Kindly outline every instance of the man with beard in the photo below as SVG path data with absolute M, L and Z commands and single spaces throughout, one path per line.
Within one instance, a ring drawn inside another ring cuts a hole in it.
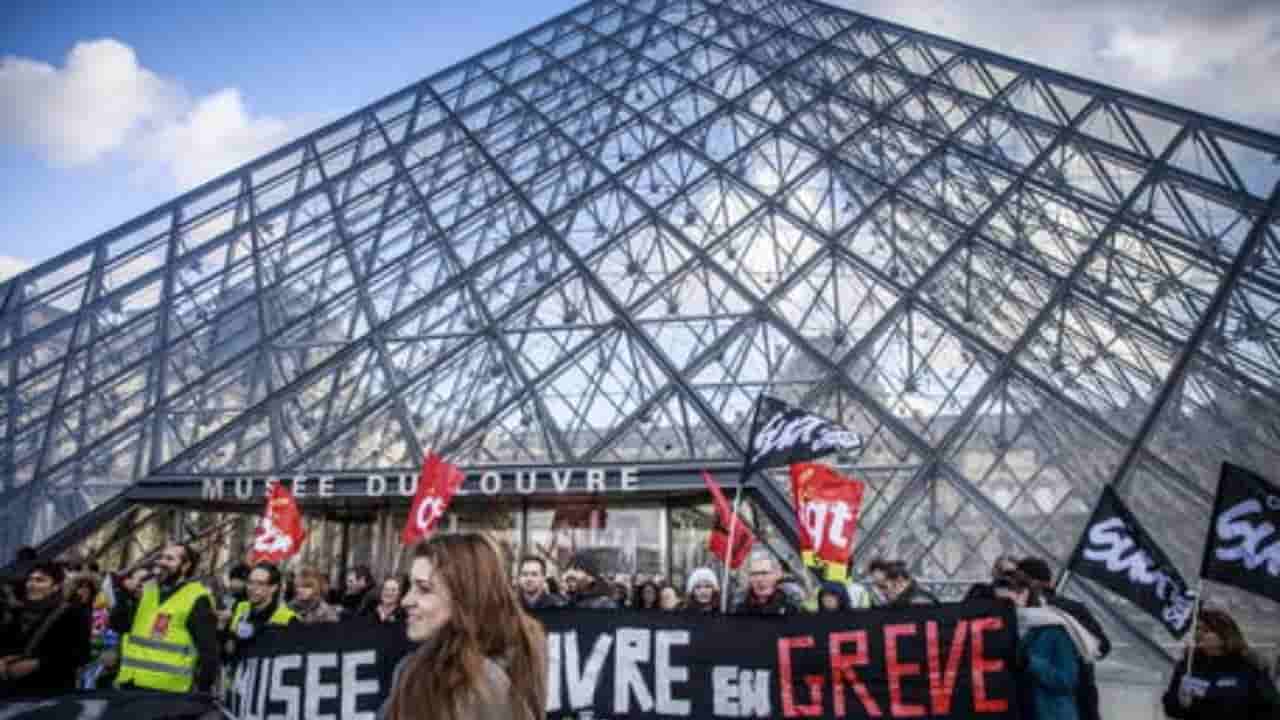
M 572 579 L 571 584 L 577 591 L 569 602 L 569 606 L 578 609 L 618 609 L 617 601 L 612 596 L 613 587 L 602 576 L 598 561 L 586 552 L 580 552 L 572 558 L 567 567 L 566 577 Z
M 296 614 L 284 603 L 280 592 L 282 577 L 280 570 L 274 565 L 264 562 L 256 565 L 249 574 L 246 586 L 248 599 L 236 605 L 229 625 L 226 649 L 228 656 L 233 656 L 241 646 L 256 637 L 266 625 L 286 626 L 298 620 Z
M 173 543 L 162 551 L 154 567 L 154 581 L 145 584 L 130 632 L 122 639 L 120 667 L 116 682 L 120 689 L 145 689 L 177 693 L 211 693 L 219 673 L 216 618 L 212 594 L 204 585 L 192 577 L 200 557 L 190 545 Z

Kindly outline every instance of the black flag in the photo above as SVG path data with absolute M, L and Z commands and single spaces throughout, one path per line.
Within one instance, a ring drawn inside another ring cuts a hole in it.
M 1223 462 L 1200 572 L 1202 578 L 1234 586 L 1280 602 L 1280 505 L 1280 489 L 1249 470 Z
M 864 444 L 861 436 L 825 418 L 791 406 L 778 399 L 763 395 L 758 398 L 752 425 L 747 457 L 743 469 L 744 476 L 756 470 L 808 461 L 838 451 L 860 450 Z
M 1190 627 L 1195 597 L 1189 593 L 1187 584 L 1165 554 L 1141 526 L 1113 489 L 1106 486 L 1067 567 L 1074 573 L 1090 579 L 1127 599 L 1160 621 L 1174 637 L 1181 638 Z

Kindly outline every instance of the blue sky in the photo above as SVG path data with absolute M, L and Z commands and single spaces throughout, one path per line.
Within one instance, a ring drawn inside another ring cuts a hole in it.
M 0 278 L 83 242 L 330 119 L 349 112 L 576 5 L 563 0 L 388 0 L 371 9 L 354 4 L 271 0 L 206 3 L 10 0 L 0 12 Z M 1195 0 L 1078 0 L 1024 0 L 1012 8 L 984 0 L 861 0 L 845 3 L 859 10 L 1280 133 L 1280 94 L 1269 90 L 1280 75 L 1280 1 L 1258 0 L 1206 3 Z

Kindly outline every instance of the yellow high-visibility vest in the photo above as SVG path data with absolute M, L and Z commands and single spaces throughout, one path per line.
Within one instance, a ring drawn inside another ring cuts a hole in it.
M 297 617 L 295 613 L 281 602 L 276 608 L 268 620 L 269 625 L 286 626 Z M 235 605 L 229 629 L 234 636 L 242 619 L 248 616 L 252 608 L 248 601 L 241 601 Z
M 192 581 L 185 584 L 161 604 L 158 586 L 154 582 L 146 585 L 130 631 L 122 640 L 120 667 L 116 682 L 118 687 L 131 683 L 140 688 L 180 693 L 188 692 L 192 689 L 198 654 L 193 638 L 187 628 L 187 622 L 196 602 L 201 598 L 212 598 L 209 590 L 199 582 Z

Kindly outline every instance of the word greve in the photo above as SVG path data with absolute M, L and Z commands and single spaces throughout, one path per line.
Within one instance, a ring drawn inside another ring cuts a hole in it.
M 592 494 L 616 491 L 629 492 L 637 490 L 639 469 L 633 466 L 617 467 L 576 467 L 541 469 L 517 469 L 469 474 L 467 481 L 458 492 L 459 496 L 475 495 L 494 496 L 513 493 L 521 495 L 547 494 Z M 202 479 L 202 495 L 204 500 L 234 499 L 244 501 L 260 497 L 269 483 L 282 481 L 288 483 L 296 499 L 335 497 L 336 479 L 363 481 L 362 496 L 373 498 L 398 495 L 409 499 L 417 493 L 418 475 L 397 475 L 260 477 L 206 478 Z

